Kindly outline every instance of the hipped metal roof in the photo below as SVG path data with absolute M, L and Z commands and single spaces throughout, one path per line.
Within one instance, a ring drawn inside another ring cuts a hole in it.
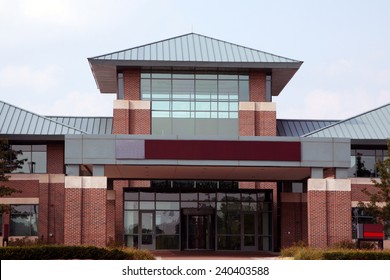
M 0 101 L 0 134 L 7 135 L 54 135 L 77 134 L 84 134 L 85 132 L 70 126 L 63 124 L 42 116 L 35 114 L 2 101 Z
M 116 79 L 117 67 L 144 67 L 148 68 L 153 67 L 176 67 L 194 69 L 192 68 L 211 69 L 209 70 L 221 69 L 225 70 L 230 69 L 260 70 L 272 73 L 272 86 L 271 91 L 274 96 L 278 95 L 300 67 L 302 62 L 235 44 L 205 36 L 194 33 L 184 35 L 136 47 L 99 56 L 93 57 L 88 59 L 98 87 L 102 93 L 115 93 L 117 88 Z
M 338 122 L 305 135 L 305 137 L 322 137 L 345 138 L 367 140 L 384 140 L 390 137 L 390 104 L 388 104 L 383 106 L 348 119 Z
M 299 137 L 322 128 L 333 124 L 339 121 L 334 120 L 302 120 L 298 119 L 294 120 L 282 119 L 277 119 L 277 136 L 284 136 Z

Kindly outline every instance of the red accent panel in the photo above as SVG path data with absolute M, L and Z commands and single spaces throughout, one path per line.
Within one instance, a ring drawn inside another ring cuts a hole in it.
M 266 141 L 262 142 L 258 141 L 224 141 L 202 140 L 145 140 L 145 159 L 166 159 L 189 160 L 237 160 L 270 161 L 301 161 L 301 142 L 272 142 Z
M 383 239 L 384 235 L 382 231 L 382 233 L 378 232 L 364 232 L 364 238 L 378 238 Z

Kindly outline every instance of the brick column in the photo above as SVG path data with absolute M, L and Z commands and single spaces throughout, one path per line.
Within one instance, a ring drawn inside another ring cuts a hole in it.
M 124 71 L 123 75 L 124 79 L 124 99 L 127 100 L 140 100 L 140 70 L 138 69 L 130 69 L 132 70 L 128 70 Z
M 130 101 L 129 106 L 129 134 L 144 134 L 148 135 L 151 134 L 151 118 L 150 101 Z
M 256 102 L 255 125 L 255 135 L 258 136 L 276 136 L 276 104 L 272 102 Z
M 262 72 L 251 72 L 249 75 L 249 85 L 250 97 L 250 101 L 255 102 L 265 102 L 266 100 L 266 73 Z
M 351 241 L 352 237 L 351 204 L 351 183 L 349 179 L 308 179 L 308 240 L 309 246 L 320 248 L 325 248 L 341 241 Z
M 129 134 L 129 129 L 130 113 L 129 109 L 130 105 L 128 100 L 114 100 L 113 121 L 113 134 Z
M 64 238 L 64 245 L 83 245 L 106 246 L 106 233 L 107 189 L 107 181 L 106 177 L 89 177 L 67 176 L 65 179 L 65 214 L 64 221 L 65 225 Z

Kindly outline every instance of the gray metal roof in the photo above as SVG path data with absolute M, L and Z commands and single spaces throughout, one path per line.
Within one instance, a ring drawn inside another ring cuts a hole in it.
M 179 67 L 182 69 L 188 68 L 192 69 L 196 68 L 209 69 L 234 69 L 257 70 L 262 69 L 272 73 L 273 81 L 271 91 L 274 96 L 278 95 L 303 63 L 300 61 L 276 55 L 220 40 L 194 33 L 191 33 L 180 36 L 144 45 L 90 58 L 88 59 L 98 87 L 102 93 L 115 93 L 117 88 L 116 76 L 117 72 L 117 67 L 143 67 L 147 68 L 154 67 Z
M 390 104 L 388 104 L 375 109 L 345 120 L 336 123 L 307 134 L 304 137 L 326 137 L 341 138 L 379 140 L 390 138 Z
M 112 134 L 112 127 L 113 121 L 112 117 L 77 117 L 55 116 L 46 116 L 50 119 L 68 126 L 70 126 L 80 130 L 84 131 L 88 134 Z
M 30 112 L 9 104 L 0 100 L 0 134 L 7 135 L 54 135 L 77 134 L 85 134 L 85 132 L 77 129 L 73 127 L 66 125 L 36 114 Z
M 290 136 L 299 137 L 311 132 L 338 122 L 339 121 L 333 120 L 297 120 L 277 119 L 277 136 Z
M 160 41 L 128 49 L 94 57 L 92 59 L 107 60 L 123 60 L 146 61 L 186 61 L 209 62 L 262 62 L 273 63 L 277 62 L 286 63 L 296 63 L 301 61 L 295 60 L 276 55 L 216 39 L 194 33 L 184 35 Z

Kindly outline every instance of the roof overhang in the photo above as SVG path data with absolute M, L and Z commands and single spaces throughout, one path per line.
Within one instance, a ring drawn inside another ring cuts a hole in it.
M 216 70 L 231 71 L 263 71 L 272 74 L 272 85 L 271 92 L 273 96 L 278 96 L 283 89 L 295 74 L 302 64 L 304 62 L 219 62 L 180 61 L 148 61 L 130 60 L 109 60 L 90 58 L 88 60 L 97 85 L 101 93 L 116 93 L 117 89 L 117 72 L 118 68 L 133 68 L 148 69 L 152 68 L 173 69 L 198 69 L 214 71 Z

